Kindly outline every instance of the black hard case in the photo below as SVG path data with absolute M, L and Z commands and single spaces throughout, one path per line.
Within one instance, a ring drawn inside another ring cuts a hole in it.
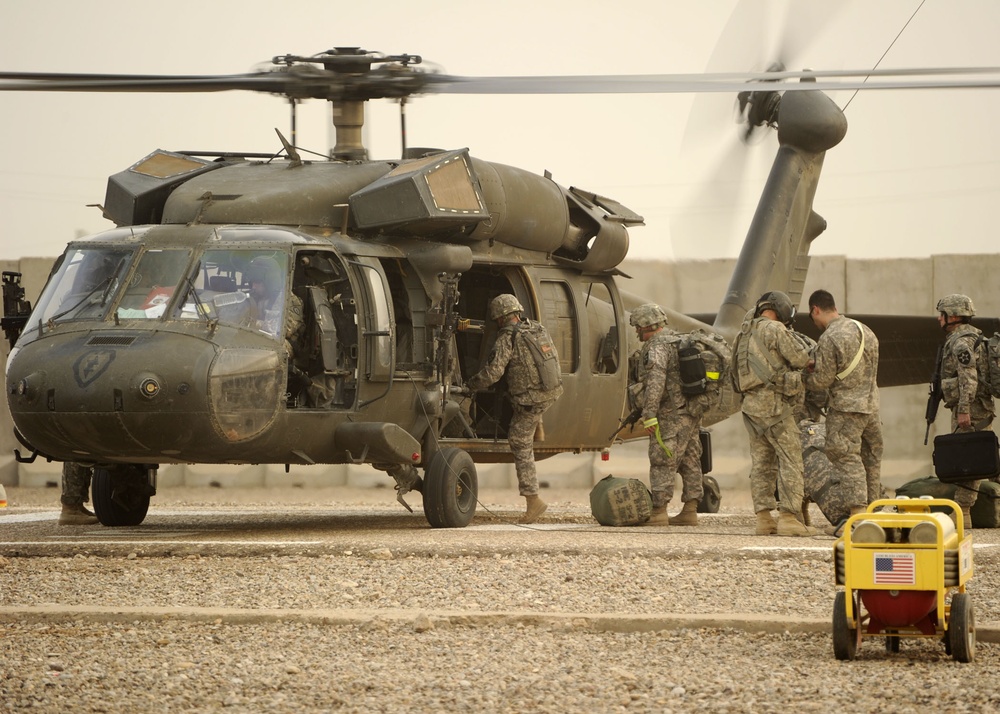
M 1000 474 L 1000 450 L 996 433 L 990 430 L 975 432 L 961 432 L 937 436 L 934 440 L 933 462 L 938 479 L 946 484 L 984 478 L 992 478 Z

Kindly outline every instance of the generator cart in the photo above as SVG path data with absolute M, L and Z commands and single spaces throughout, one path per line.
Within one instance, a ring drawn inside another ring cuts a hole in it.
M 976 638 L 973 606 L 965 585 L 973 574 L 972 536 L 966 534 L 961 508 L 952 500 L 923 498 L 880 499 L 870 504 L 865 512 L 850 517 L 834 546 L 835 584 L 844 588 L 835 595 L 832 624 L 834 654 L 838 660 L 854 660 L 863 638 L 884 637 L 887 652 L 899 652 L 901 637 L 941 638 L 947 652 L 960 662 L 972 662 Z M 954 514 L 954 520 L 941 508 Z

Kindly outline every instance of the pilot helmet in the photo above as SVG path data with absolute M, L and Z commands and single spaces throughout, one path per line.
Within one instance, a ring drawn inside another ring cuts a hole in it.
M 668 324 L 668 317 L 664 310 L 657 304 L 653 303 L 647 303 L 639 306 L 632 310 L 629 319 L 631 326 L 639 328 L 654 327 Z
M 273 258 L 266 256 L 259 256 L 251 260 L 244 273 L 244 279 L 247 285 L 257 282 L 262 283 L 266 292 L 270 293 L 278 290 L 281 284 L 281 269 Z
M 950 317 L 966 317 L 970 318 L 976 315 L 972 300 L 968 296 L 961 294 L 952 294 L 941 298 L 937 303 L 936 310 Z
M 489 319 L 496 320 L 513 313 L 520 313 L 524 310 L 521 304 L 513 294 L 501 294 L 493 299 L 489 305 Z
M 771 291 L 762 295 L 756 303 L 755 316 L 760 316 L 764 310 L 773 310 L 776 314 L 780 322 L 786 325 L 790 325 L 795 317 L 795 308 L 787 294 L 781 291 Z

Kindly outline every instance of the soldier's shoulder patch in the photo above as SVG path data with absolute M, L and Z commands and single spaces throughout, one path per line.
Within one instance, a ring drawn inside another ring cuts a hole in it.
M 958 362 L 963 365 L 969 365 L 972 361 L 972 357 L 971 352 L 967 349 L 961 349 L 956 355 Z

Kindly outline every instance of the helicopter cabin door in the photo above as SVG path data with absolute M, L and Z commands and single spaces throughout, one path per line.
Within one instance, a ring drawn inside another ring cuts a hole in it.
M 627 360 L 622 359 L 621 346 L 625 344 L 621 316 L 624 312 L 613 280 L 597 276 L 581 276 L 560 271 L 545 271 L 538 277 L 539 318 L 546 327 L 559 352 L 564 390 L 563 395 L 545 416 L 547 440 L 554 446 L 571 447 L 582 444 L 599 442 L 613 431 L 623 408 L 627 379 Z

